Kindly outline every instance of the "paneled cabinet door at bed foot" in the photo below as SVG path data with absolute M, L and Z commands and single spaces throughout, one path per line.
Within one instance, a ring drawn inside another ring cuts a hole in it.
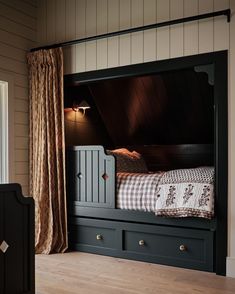
M 5 184 L 0 186 L 0 294 L 35 294 L 34 276 L 35 274 L 34 265 L 34 206 L 33 199 L 28 197 L 28 198 L 22 196 L 21 187 L 17 184 Z

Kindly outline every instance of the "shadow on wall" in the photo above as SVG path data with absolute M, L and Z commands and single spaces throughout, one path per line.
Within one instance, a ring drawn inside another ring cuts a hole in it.
M 72 110 L 65 111 L 65 136 L 66 146 L 81 145 L 98 145 L 100 144 L 106 146 L 110 146 L 110 140 L 107 135 L 105 130 L 102 126 L 102 124 L 98 118 L 94 116 L 97 116 L 93 113 L 96 111 L 92 108 L 86 111 L 85 115 L 80 111 L 76 112 Z
M 78 85 L 74 87 L 73 86 L 65 87 L 64 104 L 65 110 L 64 114 L 65 118 L 65 138 L 66 146 L 83 145 L 102 145 L 107 148 L 108 147 L 112 147 L 112 142 L 107 132 L 106 128 L 102 119 L 99 113 L 93 98 L 89 89 L 86 85 Z M 91 107 L 84 112 L 83 110 L 73 109 L 74 105 L 78 106 L 85 102 Z

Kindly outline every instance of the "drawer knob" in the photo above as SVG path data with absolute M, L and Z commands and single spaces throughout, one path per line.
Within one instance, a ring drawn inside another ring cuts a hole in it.
M 98 240 L 102 240 L 103 239 L 102 235 L 98 234 L 96 236 L 97 241 Z
M 143 240 L 139 240 L 139 246 L 144 246 L 145 245 L 145 241 Z
M 187 251 L 187 247 L 184 245 L 180 245 L 179 250 L 182 251 Z

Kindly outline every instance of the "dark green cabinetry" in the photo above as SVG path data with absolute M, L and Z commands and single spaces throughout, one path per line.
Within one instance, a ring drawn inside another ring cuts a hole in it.
M 32 198 L 27 198 L 22 196 L 20 185 L 14 184 L 5 184 L 0 186 L 0 294 L 31 294 L 35 293 L 35 287 L 34 282 L 35 278 L 34 261 L 34 203 Z
M 208 271 L 213 271 L 213 243 L 214 231 L 195 229 L 167 227 L 167 226 L 140 224 L 92 219 L 86 218 L 73 217 L 69 219 L 69 236 L 70 248 L 82 251 L 126 258 L 163 264 L 183 267 Z

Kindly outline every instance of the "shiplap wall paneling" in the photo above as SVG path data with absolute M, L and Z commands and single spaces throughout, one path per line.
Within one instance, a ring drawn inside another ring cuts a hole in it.
M 141 63 L 145 60 L 143 60 L 144 55 L 143 53 L 144 47 L 144 43 L 143 32 L 139 32 L 135 33 L 131 33 L 131 63 L 133 64 L 137 63 Z M 131 2 L 131 26 L 134 27 L 143 26 L 144 22 L 143 9 L 144 5 L 144 1 L 142 0 L 137 0 L 133 1 L 133 0 Z
M 185 23 L 183 26 L 184 30 L 184 39 L 183 41 L 184 55 L 189 55 L 198 54 L 199 50 L 198 45 L 198 40 L 199 32 L 198 21 L 194 21 L 189 23 Z M 184 1 L 184 17 L 188 17 L 196 15 L 198 15 L 199 11 L 199 4 L 198 0 L 186 0 L 188 1 Z
M 157 60 L 166 59 L 170 58 L 170 40 L 169 27 L 165 27 L 161 28 L 157 28 Z M 170 19 L 170 1 L 168 0 L 157 0 L 157 22 L 161 22 L 166 21 Z
M 156 29 L 154 29 L 150 30 L 144 31 L 144 62 L 152 61 L 156 60 L 156 42 L 157 34 Z M 144 16 L 144 25 L 147 25 L 152 24 L 157 22 L 157 15 L 156 17 L 157 11 L 157 1 L 155 0 L 144 0 L 144 10 L 143 8 Z
M 28 117 L 28 71 L 26 61 L 26 54 L 29 49 L 36 46 L 37 14 L 36 2 L 21 1 L 20 5 L 18 0 L 0 0 L 0 71 L 8 74 L 12 77 L 13 83 L 13 107 L 9 110 L 14 113 L 14 154 L 10 155 L 15 159 L 14 166 L 15 168 L 13 177 L 15 182 L 18 182 L 22 185 L 24 194 L 28 195 L 28 187 L 29 183 L 28 176 L 28 167 L 29 163 L 28 154 L 29 150 L 28 141 L 29 124 Z M 45 13 L 46 6 L 44 6 L 41 12 Z
M 15 170 L 16 174 L 18 174 L 25 173 L 23 174 L 28 175 L 29 170 L 28 169 L 28 163 L 26 162 L 15 162 Z
M 8 6 L 12 8 L 18 12 L 20 12 L 24 14 L 25 15 L 30 16 L 30 17 L 35 19 L 36 21 L 37 11 L 37 5 L 33 4 L 34 5 L 28 5 L 31 3 L 27 3 L 23 1 L 20 1 L 20 6 L 19 4 L 19 0 L 1 0 L 2 3 L 7 5 Z M 35 2 L 36 4 L 36 1 L 32 1 Z
M 92 36 L 97 34 L 96 11 L 97 7 L 96 6 L 97 3 L 96 0 L 86 0 L 86 37 Z M 96 68 L 96 62 L 97 60 L 96 55 L 97 45 L 96 47 L 97 41 L 86 42 L 86 71 L 95 70 Z
M 85 19 L 86 13 L 86 1 L 84 0 L 76 0 L 76 39 L 81 38 L 85 38 L 86 32 L 86 23 Z M 85 43 L 83 43 L 75 45 L 76 65 L 76 72 L 84 72 L 86 69 L 86 47 Z
M 29 160 L 29 152 L 25 152 L 25 150 L 20 149 L 16 149 L 15 152 L 15 160 L 16 164 L 18 162 L 24 162 L 28 164 Z
M 218 17 L 214 19 L 214 50 L 217 51 L 221 50 L 225 50 L 229 48 L 229 24 L 226 20 L 226 18 L 222 16 L 223 17 Z M 218 0 L 214 0 L 214 9 L 215 11 L 227 9 L 229 8 L 229 0 L 222 0 L 224 1 Z
M 12 33 L 4 29 L 0 25 L 0 38 L 2 46 L 7 46 L 11 47 L 11 50 L 18 49 L 22 50 L 22 52 L 26 52 L 25 48 L 30 48 L 36 45 L 35 42 L 33 42 L 30 40 L 23 38 Z M 6 53 L 5 49 L 4 52 Z M 2 53 L 1 54 L 2 56 Z
M 19 73 L 14 73 L 14 76 L 15 86 L 19 88 L 19 89 L 24 88 L 22 89 L 27 88 L 28 90 L 28 77 L 27 75 L 17 74 Z M 30 48 L 32 48 L 31 46 Z
M 36 30 L 34 29 L 32 29 L 26 26 L 22 23 L 21 24 L 21 20 L 18 20 L 18 21 L 11 16 L 13 15 L 8 15 L 5 13 L 8 17 L 7 19 L 4 15 L 4 10 L 1 10 L 2 14 L 0 16 L 0 27 L 5 28 L 9 32 L 17 35 L 22 37 L 23 38 L 33 41 L 36 35 Z
M 27 138 L 29 135 L 29 130 L 28 125 L 16 125 L 15 127 L 15 131 L 18 135 L 19 137 L 23 137 Z
M 38 0 L 23 0 L 23 1 L 31 6 L 36 8 L 38 3 Z
M 16 61 L 22 62 L 25 58 L 26 51 L 21 49 L 16 48 L 11 45 L 9 45 L 5 43 L 2 42 L 4 42 L 1 38 L 2 45 L 1 43 L 0 50 L 0 55 L 2 56 L 6 56 L 6 57 L 11 59 L 13 55 Z
M 15 100 L 15 111 L 19 112 L 23 112 L 27 113 L 28 111 L 28 100 L 16 99 Z
M 120 5 L 119 0 L 109 0 L 108 3 L 108 32 L 112 32 L 120 30 L 119 29 L 119 3 Z M 108 67 L 115 67 L 119 66 L 119 36 L 115 37 L 108 38 Z
M 13 54 L 12 57 L 9 57 L 9 53 L 11 52 L 7 52 L 2 56 L 0 56 L 0 65 L 2 69 L 6 69 L 14 73 L 14 72 L 20 74 L 23 72 L 25 73 L 27 69 L 27 67 L 26 63 L 20 62 L 16 60 L 15 59 Z
M 108 0 L 97 0 L 97 33 L 98 35 L 103 34 L 108 32 Z M 100 39 L 102 40 L 97 40 L 97 69 L 101 69 L 109 67 L 108 66 L 108 40 L 106 39 Z
M 2 16 L 7 15 L 10 20 L 15 20 L 15 22 L 20 24 L 20 25 L 24 24 L 23 25 L 31 30 L 36 30 L 37 25 L 36 20 L 36 18 L 33 18 L 30 16 L 17 10 L 10 5 L 9 4 L 10 1 L 1 1 L 0 4 L 0 11 L 5 12 L 3 13 L 5 14 L 1 13 Z
M 183 40 L 184 35 L 183 24 L 180 24 L 176 25 L 170 26 L 170 58 L 178 57 L 184 55 L 184 47 L 183 49 L 184 42 L 184 38 Z M 172 20 L 180 18 L 182 18 L 184 9 L 183 4 L 184 6 L 184 1 L 182 0 L 170 0 L 170 19 Z
M 204 19 L 206 20 L 200 20 L 199 23 L 199 53 L 211 52 L 214 51 L 214 24 L 213 20 L 209 19 Z M 214 4 L 213 0 L 199 0 L 199 14 L 209 13 L 214 11 Z
M 120 66 L 127 65 L 131 63 L 131 37 L 130 33 L 125 35 L 119 37 L 119 60 Z M 120 0 L 120 30 L 122 30 L 127 29 L 131 27 L 131 0 Z
M 28 105 L 28 89 L 27 84 L 21 85 L 23 86 L 18 86 L 16 82 L 15 85 L 14 89 L 15 93 L 15 98 L 22 100 L 25 100 L 20 102 L 27 102 Z

